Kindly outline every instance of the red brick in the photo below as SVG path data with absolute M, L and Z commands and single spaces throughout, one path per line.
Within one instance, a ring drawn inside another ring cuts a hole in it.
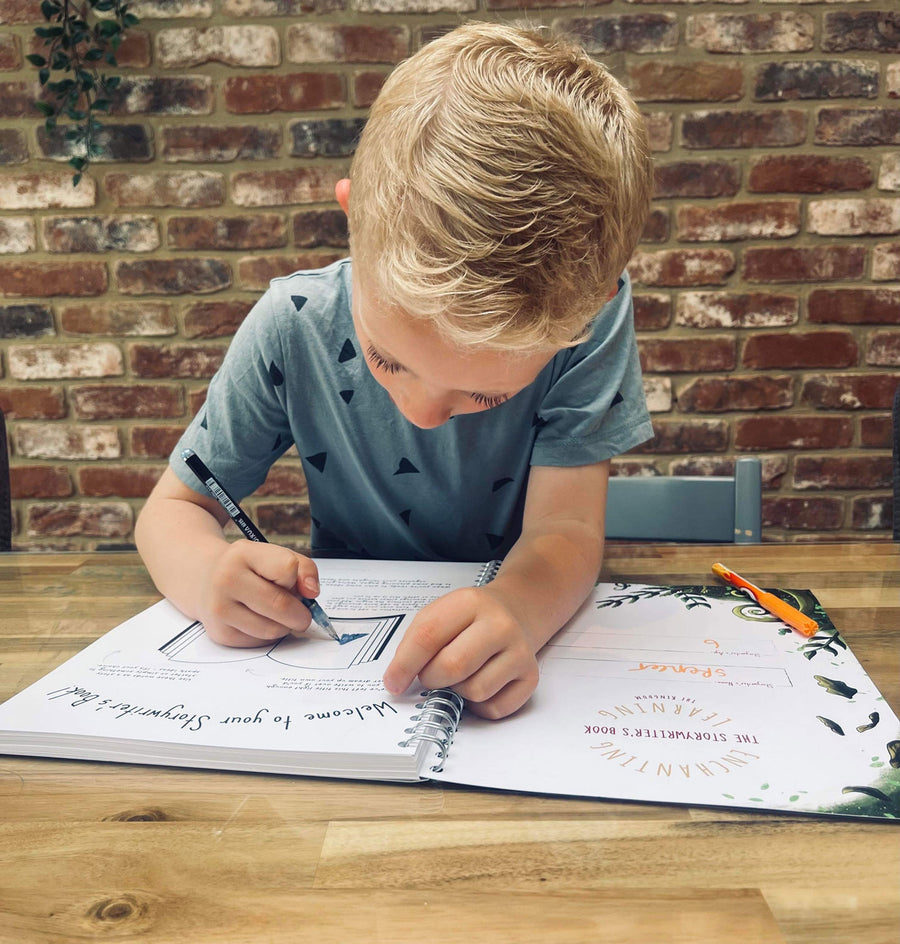
M 354 73 L 352 81 L 352 104 L 358 108 L 368 108 L 373 104 L 381 90 L 389 73 L 367 70 Z
M 133 426 L 130 430 L 130 451 L 132 456 L 140 458 L 163 459 L 168 458 L 182 434 L 185 426 Z
M 233 301 L 217 300 L 217 301 L 195 302 L 184 311 L 184 336 L 190 339 L 224 337 L 232 336 L 243 321 L 252 306 L 252 301 Z
M 628 266 L 632 279 L 639 284 L 662 286 L 691 286 L 724 284 L 735 267 L 735 260 L 731 251 L 720 249 L 678 249 L 655 252 L 636 252 Z
M 815 130 L 814 143 L 829 146 L 886 146 L 900 144 L 900 110 L 893 108 L 876 108 L 827 108 L 819 110 Z
M 10 34 L 4 33 L 0 35 L 0 70 L 5 71 L 11 71 L 20 67 L 22 63 L 21 51 L 19 45 L 18 38 Z
M 264 533 L 296 535 L 308 535 L 310 531 L 309 508 L 305 502 L 262 502 L 255 506 L 257 518 Z
M 227 79 L 224 84 L 223 93 L 224 104 L 228 111 L 235 114 L 267 114 L 275 112 L 293 113 L 315 109 L 329 109 L 341 107 L 346 101 L 343 76 L 335 73 L 308 72 L 285 75 L 266 74 L 256 75 L 246 75 Z
M 871 275 L 873 280 L 900 280 L 900 242 L 878 244 L 873 248 L 872 257 L 872 266 Z
M 744 277 L 751 282 L 811 282 L 862 279 L 865 270 L 866 250 L 864 246 L 823 246 L 807 248 L 803 247 L 755 248 L 747 249 L 744 254 Z
M 162 467 L 133 466 L 129 467 L 99 465 L 78 470 L 78 481 L 80 493 L 87 497 L 144 498 L 149 495 L 162 473 Z
M 73 426 L 47 423 L 19 423 L 11 429 L 16 455 L 31 458 L 55 459 L 59 460 L 117 458 L 122 454 L 117 430 L 114 426 L 86 425 Z
M 60 296 L 95 296 L 103 294 L 108 289 L 108 278 L 105 264 L 101 262 L 82 262 L 76 263 L 67 262 L 56 263 L 20 262 L 0 263 L 0 291 L 6 298 L 27 296 L 44 298 Z
M 628 88 L 635 100 L 641 102 L 664 101 L 668 102 L 733 101 L 741 97 L 743 90 L 743 71 L 740 66 L 699 61 L 667 62 L 652 61 L 633 64 L 628 69 Z
M 847 410 L 870 409 L 891 409 L 894 393 L 900 384 L 900 374 L 883 374 L 868 372 L 864 374 L 831 374 L 811 377 L 804 382 L 801 394 L 801 402 L 819 409 L 838 409 Z
M 812 16 L 806 13 L 786 12 L 757 14 L 742 14 L 704 13 L 687 17 L 686 40 L 689 46 L 716 53 L 742 54 L 756 52 L 778 52 L 807 51 L 813 48 L 814 40 L 815 22 Z
M 288 61 L 301 64 L 346 62 L 351 63 L 380 63 L 395 64 L 410 54 L 410 30 L 404 26 L 379 27 L 368 25 L 340 24 L 304 24 L 296 23 L 288 26 L 286 33 L 286 52 Z
M 660 112 L 644 113 L 643 115 L 651 152 L 666 152 L 671 150 L 673 137 L 673 118 L 671 114 Z
M 665 164 L 655 164 L 655 195 L 656 199 L 671 197 L 712 197 L 733 196 L 738 192 L 740 184 L 740 169 L 732 163 L 705 161 L 678 161 Z
M 63 391 L 60 387 L 38 386 L 31 385 L 0 387 L 0 409 L 8 420 L 19 419 L 29 419 L 44 420 L 61 419 L 66 416 L 66 405 Z
M 895 11 L 866 9 L 829 13 L 825 15 L 822 42 L 823 49 L 834 52 L 857 51 L 891 52 L 900 53 L 900 13 Z
M 692 380 L 677 392 L 677 403 L 680 410 L 689 413 L 700 412 L 704 413 L 740 410 L 752 410 L 783 409 L 793 405 L 793 385 L 791 377 L 703 377 Z
M 172 217 L 167 222 L 167 241 L 170 248 L 205 250 L 259 249 L 283 247 L 287 244 L 287 230 L 284 218 L 276 214 L 260 214 L 256 215 L 219 217 L 205 216 Z
M 743 362 L 745 366 L 757 369 L 782 368 L 809 368 L 820 367 L 843 368 L 857 365 L 859 358 L 858 345 L 853 335 L 848 332 L 835 331 L 803 332 L 791 332 L 758 334 L 747 339 L 743 352 Z
M 676 324 L 699 328 L 747 328 L 788 326 L 796 323 L 799 315 L 799 300 L 794 295 L 763 293 L 683 292 L 678 295 L 676 314 Z
M 254 494 L 257 497 L 286 496 L 305 501 L 308 497 L 307 483 L 300 465 L 288 465 L 283 462 L 279 462 L 272 466 L 268 473 L 265 481 Z
M 724 452 L 728 447 L 728 423 L 723 420 L 664 420 L 653 418 L 654 438 L 631 451 L 635 454 L 688 454 L 710 452 Z
M 11 498 L 18 499 L 66 498 L 73 494 L 73 487 L 67 468 L 42 465 L 18 465 L 10 467 L 10 478 Z
M 769 193 L 822 193 L 832 191 L 866 190 L 874 182 L 874 173 L 868 162 L 860 157 L 834 158 L 811 155 L 775 155 L 757 159 L 751 166 L 748 181 L 748 190 L 752 192 Z
M 69 392 L 75 416 L 80 419 L 92 420 L 101 419 L 171 418 L 182 416 L 184 409 L 181 387 L 168 385 L 130 384 L 79 385 L 72 387 Z
M 246 289 L 265 290 L 273 278 L 281 277 L 298 270 L 324 267 L 347 255 L 346 251 L 319 251 L 293 254 L 286 256 L 248 256 L 241 259 L 238 264 L 238 276 L 240 285 Z
M 558 21 L 557 25 L 563 31 L 575 37 L 591 55 L 603 54 L 618 51 L 637 53 L 658 53 L 676 49 L 678 38 L 678 23 L 675 15 L 668 13 L 643 14 L 570 18 Z
M 242 24 L 241 25 L 188 27 L 162 29 L 156 35 L 156 55 L 159 65 L 166 69 L 188 69 L 208 63 L 221 63 L 228 66 L 245 67 L 273 67 L 280 63 L 280 43 L 278 33 L 272 26 Z
M 655 242 L 659 243 L 668 241 L 669 235 L 669 217 L 668 210 L 657 208 L 652 208 L 648 216 L 642 233 L 640 238 L 641 242 Z
M 60 312 L 60 324 L 64 331 L 75 334 L 129 336 L 150 336 L 171 335 L 176 332 L 177 327 L 169 304 L 146 301 L 140 303 L 114 301 L 102 304 L 84 304 L 67 306 Z
M 866 356 L 866 364 L 872 366 L 879 366 L 896 367 L 900 366 L 900 331 L 896 330 L 892 331 L 877 331 L 869 335 Z
M 728 476 L 734 474 L 735 459 L 731 457 L 709 456 L 694 456 L 686 458 L 673 460 L 670 467 L 670 475 L 709 475 Z M 762 467 L 761 471 L 762 485 L 764 489 L 778 489 L 788 469 L 788 459 L 783 455 L 769 456 L 759 456 Z
M 851 501 L 851 513 L 852 527 L 855 529 L 872 531 L 881 530 L 889 531 L 892 527 L 893 521 L 893 507 L 892 498 L 888 495 L 882 496 L 856 496 Z
M 212 377 L 224 358 L 227 347 L 219 344 L 211 345 L 177 343 L 164 345 L 146 344 L 132 344 L 129 354 L 132 369 L 136 377 L 165 379 L 172 378 L 200 379 Z
M 668 295 L 660 294 L 639 294 L 633 295 L 634 317 L 634 323 L 637 331 L 660 330 L 666 328 L 670 324 L 672 303 Z
M 215 125 L 180 125 L 161 128 L 161 157 L 170 162 L 229 162 L 240 160 L 270 160 L 278 157 L 282 149 L 282 137 L 280 129 L 263 127 L 254 124 L 221 126 Z
M 891 234 L 900 232 L 900 198 L 885 199 L 846 198 L 814 200 L 808 204 L 807 228 L 809 232 L 825 235 L 848 235 Z
M 235 205 L 250 207 L 327 202 L 333 201 L 335 184 L 343 177 L 347 176 L 347 168 L 340 165 L 302 167 L 280 171 L 276 170 L 245 172 L 237 172 L 232 179 L 232 200 Z
M 46 218 L 41 221 L 41 229 L 44 243 L 48 251 L 59 253 L 106 253 L 111 251 L 142 252 L 153 251 L 159 247 L 159 235 L 156 220 L 151 216 L 119 215 L 63 218 L 59 217 Z
M 734 338 L 705 338 L 678 338 L 656 339 L 640 338 L 639 345 L 641 362 L 643 371 L 671 373 L 676 372 L 717 371 L 733 369 L 736 362 L 736 342 Z
M 872 489 L 886 489 L 891 486 L 892 472 L 892 461 L 889 455 L 882 456 L 798 456 L 795 461 L 792 486 L 797 490 L 847 489 L 857 491 Z
M 96 203 L 96 186 L 93 180 L 85 176 L 78 185 L 73 188 L 71 175 L 64 172 L 46 172 L 29 174 L 11 175 L 0 177 L 0 208 L 12 210 L 38 209 L 64 207 L 90 207 Z
M 120 502 L 91 503 L 83 502 L 57 502 L 27 507 L 27 532 L 29 536 L 59 536 L 126 537 L 131 534 L 133 515 L 130 505 Z
M 684 147 L 691 149 L 728 148 L 788 147 L 802 144 L 806 138 L 807 117 L 805 113 L 796 109 L 753 111 L 701 111 L 684 114 L 682 121 L 682 136 Z
M 24 380 L 121 376 L 123 372 L 123 360 L 120 348 L 111 342 L 86 342 L 78 344 L 20 344 L 10 349 L 8 356 L 11 376 Z
M 874 98 L 878 95 L 878 65 L 861 62 L 803 60 L 790 62 L 782 61 L 766 63 L 757 70 L 754 98 L 761 101 L 779 101 L 803 99 Z
M 859 421 L 860 429 L 860 446 L 864 448 L 891 449 L 893 439 L 892 422 L 891 414 L 887 413 L 882 415 L 875 415 L 861 416 Z
M 739 451 L 751 451 L 789 449 L 825 449 L 847 447 L 852 443 L 853 427 L 852 418 L 841 416 L 800 415 L 767 414 L 766 416 L 739 418 L 734 425 L 734 446 Z
M 811 292 L 808 301 L 808 318 L 810 322 L 825 323 L 858 324 L 900 324 L 900 290 L 882 289 L 818 289 Z
M 784 238 L 797 234 L 800 229 L 800 203 L 794 200 L 778 201 L 736 202 L 708 205 L 687 205 L 678 208 L 676 218 L 677 222 L 676 235 L 680 241 L 734 241 L 738 240 Z
M 116 206 L 178 207 L 189 208 L 211 207 L 221 205 L 225 198 L 225 181 L 223 176 L 217 173 L 194 171 L 164 174 L 108 174 L 104 182 L 105 192 Z
M 215 292 L 231 286 L 231 273 L 228 264 L 218 259 L 189 258 L 185 259 L 144 259 L 136 261 L 119 261 L 115 267 L 115 274 L 119 289 L 122 293 L 131 295 L 154 294 L 168 295 L 206 293 Z
M 780 497 L 763 499 L 763 528 L 780 527 L 788 530 L 819 531 L 837 530 L 841 527 L 844 513 L 844 499 L 821 497 L 816 498 Z

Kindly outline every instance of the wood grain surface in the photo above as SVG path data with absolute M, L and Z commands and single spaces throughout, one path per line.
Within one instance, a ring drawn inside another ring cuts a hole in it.
M 0 943 L 8 944 L 71 944 L 94 941 L 170 944 L 267 942 L 501 944 L 727 944 L 895 944 L 900 938 L 900 831 L 892 824 L 851 822 L 781 814 L 523 795 L 437 785 L 393 785 L 0 756 Z M 659 583 L 710 582 L 709 565 L 719 559 L 759 585 L 813 589 L 895 711 L 900 707 L 900 545 L 874 544 L 727 547 L 610 545 L 602 578 Z M 0 555 L 0 700 L 30 684 L 104 632 L 159 598 L 135 554 Z

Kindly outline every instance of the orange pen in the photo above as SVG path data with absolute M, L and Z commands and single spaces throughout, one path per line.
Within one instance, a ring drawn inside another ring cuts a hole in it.
M 770 592 L 764 591 L 727 568 L 722 563 L 715 563 L 711 566 L 713 572 L 732 586 L 747 592 L 753 597 L 760 606 L 805 636 L 809 637 L 815 634 L 819 628 L 817 622 Z

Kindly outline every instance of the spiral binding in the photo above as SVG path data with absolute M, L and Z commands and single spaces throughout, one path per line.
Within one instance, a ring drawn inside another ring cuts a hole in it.
M 419 713 L 411 716 L 412 727 L 405 729 L 404 733 L 409 734 L 409 739 L 399 742 L 399 746 L 406 747 L 416 742 L 426 741 L 436 744 L 438 749 L 436 758 L 438 763 L 431 767 L 432 772 L 440 772 L 459 725 L 465 702 L 461 696 L 449 689 L 435 689 L 423 693 L 425 700 L 415 706 Z M 493 560 L 484 564 L 475 580 L 475 586 L 482 586 L 494 579 L 502 562 L 498 560 Z
M 430 768 L 434 772 L 441 772 L 442 763 L 446 758 L 459 724 L 465 703 L 462 697 L 450 689 L 436 689 L 424 693 L 424 701 L 416 704 L 417 713 L 409 719 L 414 724 L 403 732 L 411 736 L 404 741 L 399 742 L 401 747 L 406 747 L 414 743 L 426 741 L 436 744 L 438 749 L 436 757 L 437 763 Z
M 493 560 L 484 564 L 475 582 L 475 586 L 482 586 L 494 579 L 501 565 L 502 561 L 498 560 Z

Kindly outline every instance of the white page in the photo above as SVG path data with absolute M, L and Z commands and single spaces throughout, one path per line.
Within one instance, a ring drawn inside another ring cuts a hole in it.
M 877 816 L 900 815 L 900 770 L 890 765 L 900 747 L 900 723 L 820 608 L 812 612 L 822 628 L 812 640 L 790 630 L 740 594 L 722 588 L 686 588 L 690 592 L 675 597 L 669 588 L 605 584 L 541 653 L 541 682 L 531 702 L 517 714 L 497 724 L 465 715 L 442 772 L 433 779 L 505 789 L 613 798 Z M 891 804 L 859 790 L 843 791 L 860 786 L 890 798 Z M 797 601 L 811 609 L 815 602 L 811 593 Z
M 324 560 L 318 563 L 323 591 L 319 600 L 346 641 L 341 645 L 319 631 L 253 649 L 228 648 L 212 643 L 198 623 L 193 622 L 164 600 L 106 634 L 62 666 L 0 706 L 0 752 L 292 772 L 333 773 L 383 778 L 412 777 L 416 746 L 398 747 L 422 697 L 416 688 L 401 697 L 388 696 L 380 679 L 415 612 L 435 597 L 474 582 L 482 565 Z

